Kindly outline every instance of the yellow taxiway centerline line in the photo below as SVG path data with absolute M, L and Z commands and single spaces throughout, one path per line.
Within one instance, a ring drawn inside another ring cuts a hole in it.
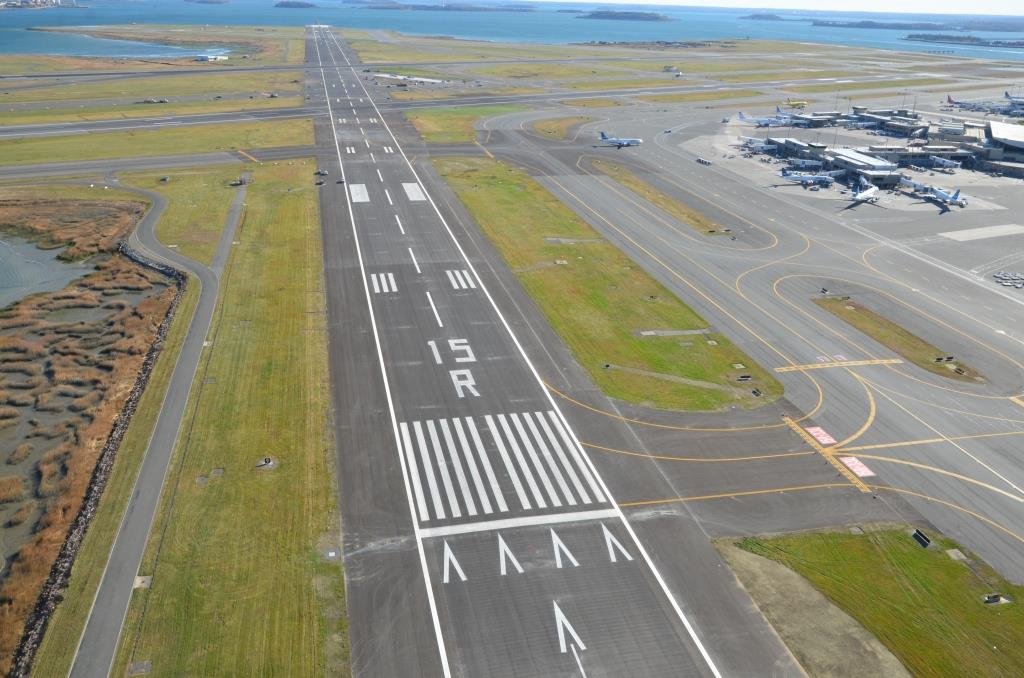
M 774 370 L 778 373 L 842 367 L 849 367 L 873 365 L 902 364 L 903 360 L 896 358 L 887 358 L 885 359 L 876 359 L 844 361 L 827 362 L 799 365 L 795 365 L 779 367 Z
M 842 475 L 863 493 L 869 493 L 871 490 L 863 481 L 840 461 L 836 458 L 832 449 L 823 447 L 812 435 L 805 430 L 799 424 L 789 417 L 782 417 L 786 424 L 796 433 L 810 446 L 821 455 Z

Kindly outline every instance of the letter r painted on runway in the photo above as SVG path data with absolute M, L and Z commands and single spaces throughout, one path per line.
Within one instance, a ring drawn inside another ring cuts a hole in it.
M 475 397 L 480 397 L 480 393 L 475 389 L 475 380 L 470 370 L 465 369 L 459 370 L 450 370 L 450 374 L 458 396 L 460 399 L 465 397 L 465 391 Z

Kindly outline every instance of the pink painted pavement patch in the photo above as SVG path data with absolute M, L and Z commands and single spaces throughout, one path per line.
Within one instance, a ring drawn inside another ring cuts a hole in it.
M 823 429 L 820 427 L 806 427 L 806 431 L 822 445 L 831 445 L 836 443 L 836 440 Z
M 877 475 L 872 471 L 862 462 L 857 457 L 851 456 L 845 456 L 838 459 L 845 465 L 859 478 L 872 477 Z

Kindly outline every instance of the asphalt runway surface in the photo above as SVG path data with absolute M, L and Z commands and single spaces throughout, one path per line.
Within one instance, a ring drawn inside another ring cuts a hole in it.
M 449 212 L 450 192 L 409 163 L 389 120 L 385 122 L 338 39 L 318 28 L 306 54 L 326 66 L 311 73 L 310 92 L 319 84 L 331 107 L 330 119 L 317 121 L 317 144 L 337 151 L 322 191 L 328 307 L 353 668 L 359 676 L 420 675 L 499 676 L 752 675 L 770 664 L 778 675 L 800 674 L 791 656 L 722 567 L 707 539 L 692 523 L 677 531 L 676 519 L 632 525 L 615 502 L 619 486 L 658 478 L 608 478 L 594 465 L 521 342 L 524 317 L 504 315 L 505 282 L 475 268 L 487 262 L 465 252 L 461 216 Z M 600 420 L 603 440 L 621 440 L 627 432 L 614 421 Z M 648 552 L 648 543 L 669 529 L 674 535 L 657 553 Z M 713 606 L 715 622 L 701 618 Z

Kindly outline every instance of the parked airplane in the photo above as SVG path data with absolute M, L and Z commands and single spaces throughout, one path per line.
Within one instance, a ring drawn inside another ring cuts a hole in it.
M 788 107 L 802 109 L 806 107 L 809 102 L 805 100 L 793 100 L 787 96 L 786 103 Z
M 620 149 L 624 147 L 637 146 L 641 145 L 643 143 L 642 139 L 636 138 L 625 138 L 609 137 L 603 130 L 600 134 L 600 139 L 608 143 L 609 145 Z
M 961 162 L 956 161 L 940 157 L 940 156 L 931 155 L 929 157 L 933 164 L 935 166 L 944 168 L 957 169 L 961 167 Z
M 900 182 L 900 186 L 910 188 L 913 192 L 922 196 L 926 199 L 936 202 L 944 207 L 950 205 L 957 205 L 961 207 L 967 207 L 967 200 L 960 197 L 960 188 L 951 193 L 943 189 L 916 182 L 908 178 L 901 177 Z
M 1024 106 L 1024 97 L 1018 97 L 1012 96 L 1008 91 L 1004 91 L 1004 98 L 1008 100 L 1012 103 L 1016 105 Z
M 738 118 L 743 122 L 752 123 L 759 127 L 763 127 L 782 126 L 790 124 L 791 116 L 782 112 L 780 108 L 776 106 L 776 115 L 768 117 L 748 117 L 742 112 L 738 112 Z
M 878 187 L 872 184 L 861 176 L 858 186 L 858 190 L 849 197 L 852 202 L 851 207 L 861 203 L 876 203 L 878 200 Z
M 779 176 L 787 180 L 801 185 L 805 187 L 813 185 L 831 186 L 834 182 L 836 177 L 842 174 L 846 171 L 842 170 L 817 174 L 801 173 L 792 173 L 782 169 Z

